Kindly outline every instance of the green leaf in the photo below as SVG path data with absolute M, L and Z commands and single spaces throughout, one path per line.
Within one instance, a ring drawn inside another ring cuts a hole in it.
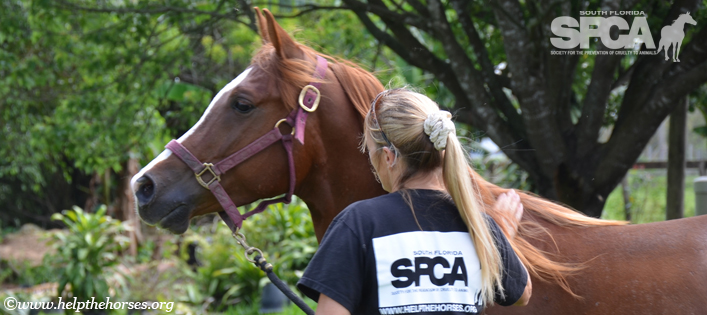
M 212 276 L 217 277 L 225 275 L 229 275 L 234 273 L 237 272 L 240 267 L 232 267 L 228 268 L 224 268 L 213 272 Z
M 81 261 L 85 261 L 89 252 L 88 249 L 84 248 L 78 250 L 78 259 Z

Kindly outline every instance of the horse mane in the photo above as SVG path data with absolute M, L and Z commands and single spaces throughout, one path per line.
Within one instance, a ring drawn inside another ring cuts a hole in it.
M 575 298 L 580 298 L 571 289 L 565 277 L 575 274 L 584 267 L 581 263 L 564 263 L 557 261 L 561 254 L 541 250 L 529 241 L 533 240 L 545 243 L 548 237 L 554 245 L 554 239 L 547 228 L 540 224 L 544 221 L 551 226 L 582 228 L 596 226 L 609 226 L 624 225 L 628 222 L 605 220 L 589 217 L 569 208 L 528 192 L 518 191 L 525 213 L 515 238 L 509 240 L 522 262 L 533 276 L 543 281 L 556 283 Z M 321 54 L 306 46 L 299 44 L 305 59 L 282 59 L 276 55 L 273 45 L 265 43 L 255 55 L 252 62 L 257 64 L 274 78 L 286 107 L 292 109 L 296 107 L 296 97 L 302 88 L 310 82 L 324 82 L 313 77 L 316 54 L 331 61 L 329 65 L 346 94 L 358 112 L 362 122 L 369 110 L 371 100 L 385 88 L 374 75 L 352 62 Z M 496 211 L 494 206 L 497 197 L 510 190 L 490 183 L 469 167 L 469 172 L 473 182 L 478 188 L 485 211 L 497 222 L 502 222 L 508 213 Z M 504 224 L 498 224 L 504 229 Z

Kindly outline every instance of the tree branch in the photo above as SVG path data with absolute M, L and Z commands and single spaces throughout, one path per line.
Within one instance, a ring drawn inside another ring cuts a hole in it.
M 586 93 L 582 108 L 582 113 L 575 129 L 577 132 L 577 147 L 580 151 L 577 152 L 577 156 L 583 156 L 595 150 L 600 129 L 603 125 L 607 102 L 611 93 L 613 77 L 617 66 L 620 64 L 621 56 L 596 56 L 594 69 L 592 75 L 591 81 Z
M 610 140 L 602 157 L 603 161 L 617 160 L 617 165 L 624 165 L 634 162 L 647 142 L 663 120 L 677 103 L 679 99 L 704 82 L 703 77 L 694 71 L 701 69 L 704 71 L 707 57 L 707 28 L 703 28 L 686 46 L 683 52 L 683 62 L 677 63 L 665 61 L 661 55 L 646 56 L 637 60 L 630 84 L 625 94 L 616 124 Z M 666 17 L 663 24 L 667 25 L 681 13 L 693 9 L 698 5 L 698 1 L 692 0 L 682 0 L 675 3 Z M 596 185 L 610 185 L 615 184 L 605 177 L 597 178 Z
M 411 64 L 433 74 L 440 81 L 454 94 L 456 99 L 455 106 L 458 121 L 470 124 L 488 132 L 500 146 L 516 142 L 507 128 L 495 111 L 491 111 L 495 118 L 485 119 L 490 113 L 476 114 L 477 106 L 488 106 L 488 98 L 484 97 L 479 101 L 474 102 L 468 98 L 469 94 L 462 88 L 452 66 L 438 58 L 418 41 L 402 23 L 378 16 L 393 33 L 395 37 L 383 31 L 374 24 L 367 15 L 368 9 L 372 6 L 385 7 L 381 0 L 372 0 L 368 5 L 356 0 L 344 0 L 349 8 L 354 11 L 372 35 L 392 49 L 402 58 Z M 513 159 L 526 169 L 532 170 L 534 165 L 528 163 L 525 156 L 521 157 L 519 151 L 527 155 L 527 151 L 509 148 L 505 151 L 509 157 Z
M 427 7 L 422 3 L 418 0 L 407 0 L 406 2 L 412 6 L 418 13 L 424 16 L 429 16 L 429 11 L 427 11 Z
M 636 68 L 624 96 L 621 107 L 618 114 L 619 115 L 615 125 L 619 126 L 632 119 L 633 113 L 641 110 L 642 105 L 650 100 L 645 92 L 658 87 L 657 84 L 665 74 L 666 69 L 672 66 L 673 62 L 666 62 L 661 56 L 655 55 L 642 55 L 635 62 Z M 676 0 L 672 6 L 669 13 L 665 18 L 662 24 L 664 26 L 671 24 L 681 13 L 689 11 L 693 13 L 699 4 L 700 0 Z M 656 37 L 653 42 L 659 43 L 661 37 Z
M 677 63 L 672 63 L 666 75 L 671 77 L 673 73 L 688 71 L 706 60 L 707 60 L 707 26 L 704 26 L 701 30 L 694 35 L 689 43 L 685 47 L 681 49 L 680 58 L 681 62 Z
M 495 68 L 490 59 L 487 51 L 470 17 L 469 6 L 469 2 L 464 0 L 454 0 L 452 3 L 453 8 L 457 11 L 457 15 L 465 33 L 472 47 L 477 60 L 482 69 L 481 73 L 485 81 L 494 100 L 494 104 L 505 116 L 511 129 L 512 129 L 514 134 L 521 138 L 526 137 L 522 119 L 516 108 L 512 104 L 504 92 L 503 87 L 510 88 L 510 80 L 505 76 L 500 76 L 495 74 Z
M 438 0 L 428 0 L 428 10 L 433 21 L 433 29 L 436 29 L 435 35 L 441 42 L 451 62 L 451 68 L 462 87 L 464 87 L 463 91 L 470 102 L 471 111 L 484 123 L 476 127 L 483 127 L 497 144 L 512 144 L 508 149 L 514 149 L 513 144 L 518 140 L 511 131 L 492 106 L 492 102 L 484 87 L 484 83 L 479 79 L 484 77 L 475 67 L 471 60 L 456 39 L 447 20 L 442 3 Z M 503 99 L 497 101 L 501 103 Z M 503 97 L 507 100 L 504 93 Z
M 249 24 L 248 22 L 248 27 L 257 34 L 258 34 L 258 32 L 257 21 L 254 13 L 252 7 L 245 1 L 247 0 L 239 0 L 240 5 L 243 10 L 248 17 L 250 22 Z
M 295 18 L 312 12 L 324 10 L 348 10 L 348 8 L 344 6 L 321 6 L 310 4 L 298 6 L 292 6 L 293 8 L 304 9 L 294 14 L 289 15 L 281 14 L 273 14 L 274 17 L 279 18 Z M 278 6 L 287 7 L 287 6 L 282 4 L 278 4 Z
M 367 9 L 367 11 L 376 15 L 382 18 L 385 18 L 391 21 L 396 21 L 400 23 L 405 24 L 412 26 L 429 33 L 433 33 L 434 29 L 427 20 L 418 15 L 407 12 L 404 12 L 403 14 L 392 11 L 387 8 L 383 2 L 378 5 L 373 5 L 369 2 Z
M 350 9 L 355 13 L 366 28 L 378 41 L 383 43 L 390 48 L 403 59 L 412 64 L 412 58 L 409 53 L 409 49 L 395 38 L 386 32 L 377 27 L 367 15 L 366 5 L 356 0 L 344 0 Z
M 524 19 L 521 7 L 517 0 L 503 0 L 498 2 L 491 1 L 498 25 L 501 30 L 509 68 L 512 74 L 511 84 L 514 94 L 518 96 L 523 114 L 522 116 L 530 145 L 534 148 L 541 169 L 544 175 L 551 178 L 555 172 L 556 166 L 564 160 L 566 155 L 565 144 L 555 119 L 554 106 L 548 106 L 548 99 L 553 96 L 547 94 L 542 59 L 539 52 L 534 45 L 524 25 Z
M 633 63 L 629 68 L 622 72 L 620 68 L 619 71 L 619 77 L 612 83 L 611 90 L 612 91 L 617 88 L 624 85 L 628 84 L 629 81 L 634 71 L 636 64 L 637 63 Z
M 237 18 L 244 14 L 239 13 L 235 14 L 223 14 L 216 11 L 206 11 L 184 8 L 171 6 L 155 7 L 148 7 L 139 9 L 135 8 L 101 7 L 86 7 L 71 3 L 64 0 L 57 0 L 58 4 L 62 5 L 66 8 L 88 12 L 105 13 L 128 13 L 149 14 L 172 13 L 184 13 L 202 15 L 208 15 L 215 18 L 233 20 L 241 21 Z M 236 11 L 242 11 L 238 9 L 233 9 Z
M 707 81 L 707 60 L 687 72 L 667 78 L 663 82 L 664 88 L 647 93 L 651 101 L 642 106 L 640 111 L 612 134 L 620 135 L 612 138 L 607 145 L 607 152 L 598 168 L 602 170 L 596 177 L 596 187 L 607 189 L 614 188 L 620 179 L 616 179 L 615 172 L 625 172 L 636 160 L 658 127 L 678 103 L 681 98 Z

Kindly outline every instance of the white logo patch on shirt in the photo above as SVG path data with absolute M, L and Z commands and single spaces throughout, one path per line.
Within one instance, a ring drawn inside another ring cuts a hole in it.
M 375 255 L 378 285 L 379 306 L 382 312 L 400 307 L 404 314 L 435 310 L 442 307 L 461 312 L 476 313 L 476 305 L 482 305 L 480 297 L 481 279 L 480 264 L 468 232 L 436 232 L 417 231 L 390 235 L 373 239 L 373 247 Z

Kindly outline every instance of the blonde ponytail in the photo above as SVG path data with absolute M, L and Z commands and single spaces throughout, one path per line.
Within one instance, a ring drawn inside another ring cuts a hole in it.
M 503 287 L 501 282 L 502 274 L 502 266 L 501 257 L 492 235 L 487 221 L 482 214 L 483 206 L 480 196 L 468 172 L 469 164 L 466 158 L 467 155 L 456 136 L 450 135 L 447 140 L 446 148 L 444 153 L 443 172 L 444 183 L 467 227 L 478 256 L 481 267 L 481 280 L 482 284 L 481 293 L 483 299 L 488 306 L 493 304 L 496 287 L 503 294 Z

